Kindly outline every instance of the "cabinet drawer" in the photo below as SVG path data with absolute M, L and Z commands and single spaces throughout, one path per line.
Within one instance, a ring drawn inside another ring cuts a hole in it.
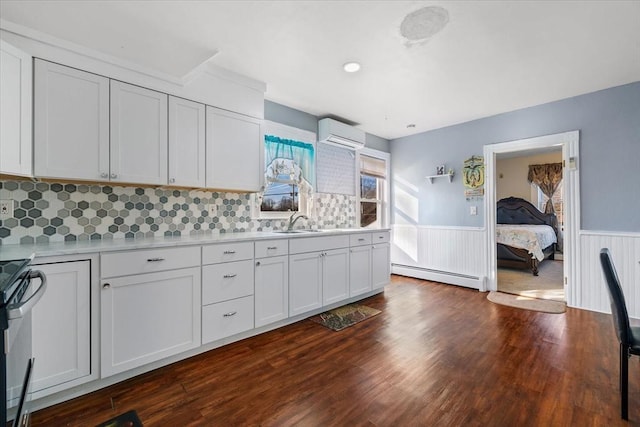
M 253 329 L 254 325 L 254 302 L 253 295 L 241 298 L 214 304 L 207 305 L 202 307 L 202 343 L 205 344 L 214 341 L 242 332 Z
M 390 240 L 390 232 L 388 231 L 383 231 L 381 232 L 376 232 L 372 233 L 372 244 L 383 243 L 388 243 Z
M 354 246 L 369 245 L 372 243 L 372 237 L 371 233 L 356 233 L 358 234 L 354 234 L 350 235 L 350 246 Z
M 289 251 L 288 248 L 289 247 L 288 240 L 284 239 L 277 239 L 277 240 L 255 241 L 255 258 L 262 258 L 274 256 L 287 255 Z
M 101 254 L 101 277 L 105 278 L 112 277 L 146 273 L 192 267 L 196 267 L 200 265 L 200 260 L 199 247 L 196 246 L 192 247 L 157 249 L 131 251 Z
M 224 262 L 244 260 L 249 259 L 253 259 L 254 250 L 254 246 L 253 242 L 239 242 L 235 243 L 228 243 L 202 246 L 202 265 L 211 264 Z
M 334 249 L 348 247 L 350 238 L 348 234 L 343 235 L 318 237 L 300 238 L 291 239 L 289 243 L 289 250 L 290 254 L 310 252 Z
M 254 271 L 253 260 L 245 260 L 241 261 L 224 263 L 203 266 L 202 299 L 204 305 L 254 294 Z

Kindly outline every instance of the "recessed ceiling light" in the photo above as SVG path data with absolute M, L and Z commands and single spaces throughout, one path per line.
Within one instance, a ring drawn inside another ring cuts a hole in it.
M 349 73 L 353 73 L 359 71 L 361 67 L 359 63 L 357 62 L 348 62 L 343 65 L 344 72 L 345 71 Z

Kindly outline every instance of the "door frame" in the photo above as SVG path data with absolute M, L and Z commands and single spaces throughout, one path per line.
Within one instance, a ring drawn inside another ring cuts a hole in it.
M 579 264 L 580 196 L 578 160 L 579 156 L 579 130 L 556 134 L 536 137 L 501 143 L 489 144 L 484 146 L 484 152 L 486 171 L 485 236 L 486 258 L 485 263 L 487 275 L 486 290 L 497 290 L 497 254 L 495 233 L 497 213 L 496 204 L 496 154 L 508 153 L 552 147 L 561 147 L 563 163 L 563 197 L 565 222 L 564 231 L 564 283 L 566 299 L 569 306 L 577 306 L 580 299 L 579 278 Z

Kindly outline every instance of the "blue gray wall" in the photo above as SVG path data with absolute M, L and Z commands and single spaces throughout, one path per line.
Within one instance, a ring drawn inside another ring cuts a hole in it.
M 311 114 L 269 101 L 265 100 L 265 119 L 275 122 L 317 133 L 318 129 L 318 117 Z M 383 138 L 366 133 L 365 145 L 366 147 L 386 152 L 390 151 L 389 141 Z
M 585 230 L 640 232 L 640 188 L 637 171 L 640 166 L 640 81 L 630 84 L 490 117 L 390 141 L 392 184 L 392 222 L 442 226 L 484 226 L 484 199 L 466 201 L 460 173 L 463 160 L 473 155 L 482 155 L 484 145 L 576 130 L 580 130 L 580 169 L 581 228 Z M 457 172 L 451 185 L 444 178 L 429 184 L 425 176 L 435 174 L 435 166 L 443 163 Z M 470 205 L 478 206 L 478 216 L 469 216 Z

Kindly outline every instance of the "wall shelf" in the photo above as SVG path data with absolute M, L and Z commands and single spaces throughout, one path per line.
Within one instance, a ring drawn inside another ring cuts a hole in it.
M 428 176 L 425 178 L 429 179 L 430 183 L 433 183 L 433 180 L 437 178 L 448 178 L 450 183 L 451 182 L 452 182 L 454 174 L 455 173 L 447 173 L 449 174 L 438 175 L 434 175 Z

